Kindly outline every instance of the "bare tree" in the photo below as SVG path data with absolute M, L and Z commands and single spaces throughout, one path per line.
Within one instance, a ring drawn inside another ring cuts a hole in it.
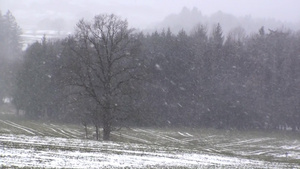
M 138 78 L 136 73 L 140 66 L 138 57 L 139 45 L 137 38 L 132 29 L 128 29 L 128 24 L 126 20 L 122 20 L 118 17 L 112 14 L 110 15 L 104 14 L 95 16 L 92 23 L 84 20 L 79 21 L 75 35 L 68 38 L 66 44 L 66 48 L 68 52 L 65 52 L 71 59 L 69 67 L 69 71 L 70 75 L 68 80 L 71 85 L 79 87 L 79 93 L 81 97 L 89 100 L 89 105 L 95 105 L 93 109 L 94 113 L 93 114 L 94 119 L 102 119 L 98 122 L 103 126 L 103 140 L 110 140 L 110 134 L 113 128 L 112 127 L 115 122 L 126 117 L 127 116 L 131 101 L 131 95 L 134 88 L 132 82 Z M 98 131 L 97 126 L 95 131 Z

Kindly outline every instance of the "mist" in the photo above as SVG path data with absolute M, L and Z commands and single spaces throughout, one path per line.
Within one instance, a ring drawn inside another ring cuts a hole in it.
M 126 1 L 67 0 L 0 0 L 0 166 L 6 168 L 30 167 L 47 168 L 205 168 L 300 168 L 300 103 L 300 92 L 299 88 L 300 76 L 300 27 L 299 2 L 295 0 L 277 1 L 239 0 L 183 1 L 179 0 L 149 1 L 130 0 Z
M 22 28 L 27 29 L 38 29 L 42 27 L 39 23 L 46 19 L 49 19 L 53 21 L 60 19 L 65 20 L 68 29 L 72 29 L 73 25 L 81 18 L 92 18 L 94 15 L 102 13 L 113 13 L 127 19 L 132 27 L 143 29 L 149 28 L 149 26 L 162 21 L 166 17 L 171 14 L 178 14 L 184 6 L 190 9 L 195 7 L 205 15 L 209 16 L 219 11 L 233 15 L 237 17 L 252 16 L 253 18 L 272 19 L 278 20 L 282 22 L 291 22 L 295 23 L 300 22 L 299 17 L 300 19 L 300 2 L 296 0 L 275 1 L 271 0 L 258 1 L 246 0 L 216 0 L 208 1 L 190 0 L 186 1 L 176 0 L 157 1 L 153 0 L 145 1 L 130 0 L 126 1 L 118 1 L 76 0 L 70 1 L 48 0 L 38 1 L 40 0 L 27 0 L 23 1 L 13 0 L 0 0 L 0 10 L 5 11 L 10 10 L 16 17 Z
M 189 33 L 195 25 L 200 24 L 206 25 L 210 30 L 216 23 L 221 23 L 225 34 L 234 28 L 248 25 L 245 29 L 247 33 L 252 33 L 258 30 L 262 26 L 272 29 L 280 27 L 282 28 L 296 30 L 300 27 L 300 8 L 300 2 L 296 0 L 277 1 L 267 0 L 263 1 L 239 0 L 229 0 L 225 1 L 221 0 L 205 1 L 192 0 L 186 1 L 177 0 L 157 1 L 154 0 L 144 1 L 131 0 L 127 1 L 103 1 L 91 0 L 87 1 L 81 0 L 68 1 L 50 0 L 28 0 L 24 1 L 10 0 L 0 0 L 0 9 L 3 13 L 9 10 L 14 14 L 18 23 L 23 30 L 24 50 L 28 44 L 41 39 L 43 35 L 47 35 L 49 38 L 54 37 L 64 37 L 73 32 L 78 20 L 84 18 L 88 20 L 92 19 L 96 14 L 113 13 L 123 18 L 128 20 L 130 27 L 147 32 L 160 31 L 169 27 L 176 33 L 183 28 Z M 188 16 L 181 15 L 184 9 L 192 11 L 196 9 L 197 13 L 190 14 L 189 19 L 184 18 Z

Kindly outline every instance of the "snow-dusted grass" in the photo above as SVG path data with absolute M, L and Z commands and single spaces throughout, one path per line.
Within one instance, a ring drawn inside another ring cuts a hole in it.
M 112 137 L 113 141 L 108 142 L 92 140 L 93 132 L 92 128 L 89 129 L 90 139 L 84 139 L 85 134 L 82 126 L 78 125 L 67 125 L 30 121 L 25 121 L 15 118 L 0 117 L 0 167 L 14 167 L 61 168 L 173 168 L 300 168 L 300 138 L 299 133 L 282 133 L 278 132 L 244 131 L 180 128 L 140 128 L 124 129 L 112 133 Z

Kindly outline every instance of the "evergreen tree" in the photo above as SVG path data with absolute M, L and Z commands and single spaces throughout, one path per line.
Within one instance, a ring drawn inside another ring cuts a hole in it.
M 13 87 L 14 89 L 14 82 L 15 74 L 20 63 L 21 47 L 21 37 L 20 39 L 21 30 L 17 24 L 17 23 L 14 17 L 10 11 L 9 11 L 4 15 L 2 15 L 0 10 L 0 100 L 1 104 L 3 102 L 3 98 L 11 98 Z
M 47 42 L 45 36 L 41 42 L 37 42 L 29 46 L 25 53 L 24 58 L 24 62 L 17 76 L 16 89 L 14 93 L 14 103 L 17 109 L 24 110 L 26 114 L 26 116 L 37 119 L 40 118 L 54 118 L 59 119 L 60 116 L 57 116 L 59 112 L 60 105 L 62 102 L 61 96 L 62 92 L 62 87 L 60 83 L 61 79 L 60 74 L 60 64 L 61 64 L 59 56 L 60 50 L 60 42 Z

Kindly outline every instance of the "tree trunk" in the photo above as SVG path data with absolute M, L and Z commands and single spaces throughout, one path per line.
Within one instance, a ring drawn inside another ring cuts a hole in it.
M 292 131 L 295 132 L 296 130 L 296 125 L 292 124 L 291 128 L 292 126 Z
M 110 110 L 107 110 L 105 114 L 103 116 L 103 140 L 107 141 L 110 140 L 111 126 L 111 114 Z
M 85 133 L 85 137 L 87 140 L 88 136 L 87 123 L 84 122 L 83 124 L 84 126 Z
M 110 138 L 111 126 L 107 123 L 109 122 L 104 122 L 108 124 L 104 124 L 103 127 L 103 140 L 107 141 L 111 139 Z
M 88 136 L 87 125 L 86 127 L 85 125 L 85 137 L 87 140 Z
M 97 125 L 95 125 L 96 131 L 96 140 L 99 140 L 99 126 Z

